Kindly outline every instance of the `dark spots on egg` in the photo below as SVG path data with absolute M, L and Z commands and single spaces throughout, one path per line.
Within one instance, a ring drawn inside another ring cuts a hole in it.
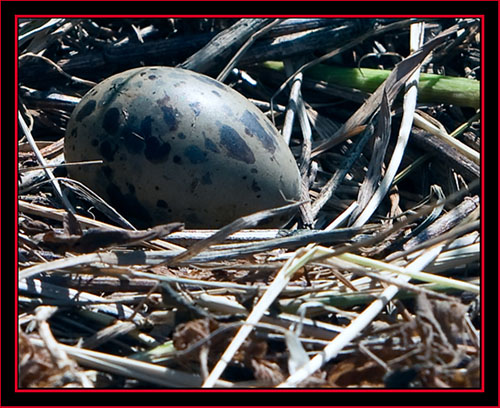
M 103 141 L 105 142 L 102 142 L 99 149 L 100 153 L 104 159 L 109 162 L 110 162 L 114 161 L 114 157 L 116 152 L 117 152 L 118 148 L 116 145 L 112 144 L 108 141 Z
M 146 116 L 141 122 L 140 126 L 140 130 L 141 134 L 142 135 L 146 138 L 147 138 L 151 137 L 152 133 L 152 126 L 153 118 L 150 116 Z
M 181 116 L 177 109 L 167 105 L 161 106 L 161 108 L 163 114 L 163 120 L 167 126 L 170 131 L 175 131 L 178 127 L 178 120 L 179 120 Z
M 124 129 L 121 133 L 120 137 L 123 141 L 125 147 L 130 154 L 141 154 L 145 147 L 145 142 L 144 138 L 137 133 L 128 129 Z
M 261 124 L 263 123 L 268 130 L 269 134 L 275 134 L 276 130 L 276 129 L 269 120 L 263 120 L 262 119 Z
M 156 206 L 160 208 L 167 209 L 168 207 L 168 206 L 165 200 L 160 199 L 160 200 L 157 201 Z
M 173 84 L 174 87 L 177 88 L 181 86 L 186 84 L 186 81 L 182 80 Z
M 233 116 L 233 113 L 231 109 L 228 105 L 224 104 L 223 106 L 222 104 L 222 109 L 225 114 L 229 116 Z
M 106 165 L 101 168 L 102 172 L 107 179 L 111 179 L 113 175 L 113 171 L 111 167 Z
M 161 143 L 158 138 L 150 137 L 145 140 L 146 145 L 144 153 L 147 160 L 153 163 L 158 163 L 166 161 L 168 157 L 171 147 L 168 142 Z
M 199 185 L 200 181 L 198 178 L 194 178 L 191 183 L 190 185 L 190 189 L 191 193 L 194 193 L 195 190 L 198 185 Z
M 201 111 L 201 104 L 198 102 L 193 102 L 189 104 L 190 107 L 194 113 L 197 118 L 200 115 Z
M 126 183 L 126 185 L 128 189 L 131 194 L 135 194 L 135 190 L 136 190 L 134 185 L 131 183 Z
M 190 145 L 184 150 L 184 154 L 189 160 L 192 164 L 198 164 L 207 161 L 207 154 L 197 146 L 195 145 Z
M 208 185 L 212 184 L 212 181 L 211 176 L 209 172 L 206 172 L 203 176 L 201 180 L 201 183 L 204 185 Z
M 89 116 L 94 110 L 96 106 L 96 102 L 95 100 L 91 100 L 87 102 L 86 102 L 78 112 L 75 118 L 76 121 L 78 122 L 82 121 L 85 117 Z
M 160 99 L 156 100 L 157 105 L 160 106 L 167 105 L 169 103 L 170 99 L 171 98 L 167 95 L 164 95 L 164 97 Z
M 226 151 L 229 157 L 243 162 L 249 164 L 253 164 L 255 160 L 254 154 L 245 141 L 233 128 L 227 125 L 221 125 L 219 121 L 220 137 L 220 144 Z
M 275 152 L 277 146 L 273 134 L 265 130 L 260 123 L 259 118 L 253 113 L 247 110 L 246 109 L 241 117 L 241 121 L 245 127 L 245 133 L 252 137 L 256 136 L 266 150 L 272 154 Z
M 251 187 L 252 191 L 257 192 L 261 191 L 261 189 L 258 184 L 256 180 L 253 180 Z
M 205 137 L 204 142 L 204 148 L 214 153 L 219 153 L 220 151 L 216 144 L 211 140 Z
M 281 204 L 278 190 L 288 197 L 296 199 L 298 189 L 292 184 L 298 180 L 295 161 L 284 152 L 276 130 L 252 104 L 224 85 L 210 78 L 179 69 L 165 68 L 141 68 L 119 75 L 121 80 L 108 79 L 99 88 L 90 91 L 69 122 L 66 135 L 68 159 L 72 161 L 101 158 L 105 164 L 94 166 L 71 167 L 73 175 L 89 185 L 138 228 L 174 221 L 185 221 L 187 228 L 220 228 L 240 216 Z M 84 106 L 90 99 L 95 100 L 95 108 Z M 75 120 L 80 110 L 86 110 L 91 113 L 81 113 L 82 121 Z
M 119 117 L 120 113 L 118 109 L 117 107 L 108 109 L 104 115 L 102 125 L 103 129 L 110 134 L 114 134 L 118 131 L 119 127 Z
M 137 225 L 143 227 L 152 226 L 153 221 L 149 211 L 141 205 L 136 196 L 137 195 L 131 193 L 123 194 L 118 186 L 111 182 L 106 188 L 106 192 L 109 198 L 110 203 L 119 213 L 132 215 L 130 217 L 138 220 Z

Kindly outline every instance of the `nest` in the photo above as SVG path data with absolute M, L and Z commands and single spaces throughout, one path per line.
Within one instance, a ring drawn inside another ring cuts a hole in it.
M 20 19 L 19 23 L 18 252 L 19 276 L 19 386 L 23 388 L 58 387 L 120 388 L 275 387 L 479 388 L 480 324 L 480 241 L 479 154 L 480 148 L 479 81 L 481 77 L 479 19 L 406 20 L 402 19 L 71 19 Z M 142 65 L 177 66 L 208 74 L 237 89 L 271 117 L 294 153 L 302 175 L 302 201 L 245 216 L 218 230 L 182 230 L 182 221 L 134 231 L 122 216 L 97 200 L 91 191 L 67 177 L 62 148 L 67 121 L 80 98 L 96 83 L 114 73 Z M 282 212 L 296 215 L 284 229 L 258 229 L 259 222 Z

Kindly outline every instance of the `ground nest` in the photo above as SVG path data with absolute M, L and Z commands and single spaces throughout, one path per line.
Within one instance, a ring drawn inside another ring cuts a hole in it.
M 160 388 L 236 387 L 391 388 L 474 388 L 480 386 L 480 146 L 481 137 L 479 93 L 481 36 L 479 19 L 385 19 L 295 18 L 285 19 L 141 18 L 75 19 L 19 19 L 18 246 L 18 303 L 19 387 Z M 246 96 L 273 121 L 292 151 L 301 173 L 301 201 L 245 216 L 217 230 L 183 230 L 183 220 L 147 229 L 134 229 L 126 217 L 69 176 L 63 154 L 64 135 L 70 114 L 88 89 L 113 74 L 146 65 L 178 66 L 217 78 Z M 291 221 L 282 229 L 259 228 L 269 217 L 287 213 Z

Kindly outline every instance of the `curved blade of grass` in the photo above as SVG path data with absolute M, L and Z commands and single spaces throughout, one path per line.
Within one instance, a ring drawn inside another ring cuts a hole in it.
M 384 262 L 349 253 L 338 255 L 338 258 L 360 265 L 385 271 L 389 271 L 408 276 L 414 279 L 426 282 L 441 284 L 450 288 L 471 292 L 476 294 L 480 292 L 480 287 L 476 285 L 454 279 L 420 271 L 416 271 L 409 268 L 401 267 Z
M 396 146 L 394 150 L 385 174 L 377 189 L 360 214 L 352 225 L 356 227 L 364 225 L 376 210 L 388 192 L 394 178 L 401 163 L 411 131 L 413 122 L 413 118 L 416 106 L 418 93 L 417 88 L 419 82 L 420 70 L 423 59 L 416 63 L 416 68 L 405 83 L 407 89 L 404 95 L 403 112 L 401 123 Z M 411 26 L 411 44 L 410 49 L 416 54 L 418 48 L 422 45 L 424 28 L 423 23 Z

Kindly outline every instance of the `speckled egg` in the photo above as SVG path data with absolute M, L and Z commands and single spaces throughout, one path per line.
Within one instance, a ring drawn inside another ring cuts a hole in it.
M 100 159 L 104 164 L 67 167 L 71 177 L 84 183 L 137 226 L 142 227 L 174 221 L 185 222 L 187 228 L 218 228 L 242 216 L 256 211 L 280 206 L 299 199 L 300 175 L 293 155 L 272 123 L 247 99 L 229 87 L 207 76 L 183 69 L 163 67 L 141 67 L 115 75 L 101 82 L 86 94 L 75 109 L 68 124 L 65 139 L 65 157 L 67 162 L 83 161 Z M 287 221 L 286 216 L 265 226 L 281 226 Z

